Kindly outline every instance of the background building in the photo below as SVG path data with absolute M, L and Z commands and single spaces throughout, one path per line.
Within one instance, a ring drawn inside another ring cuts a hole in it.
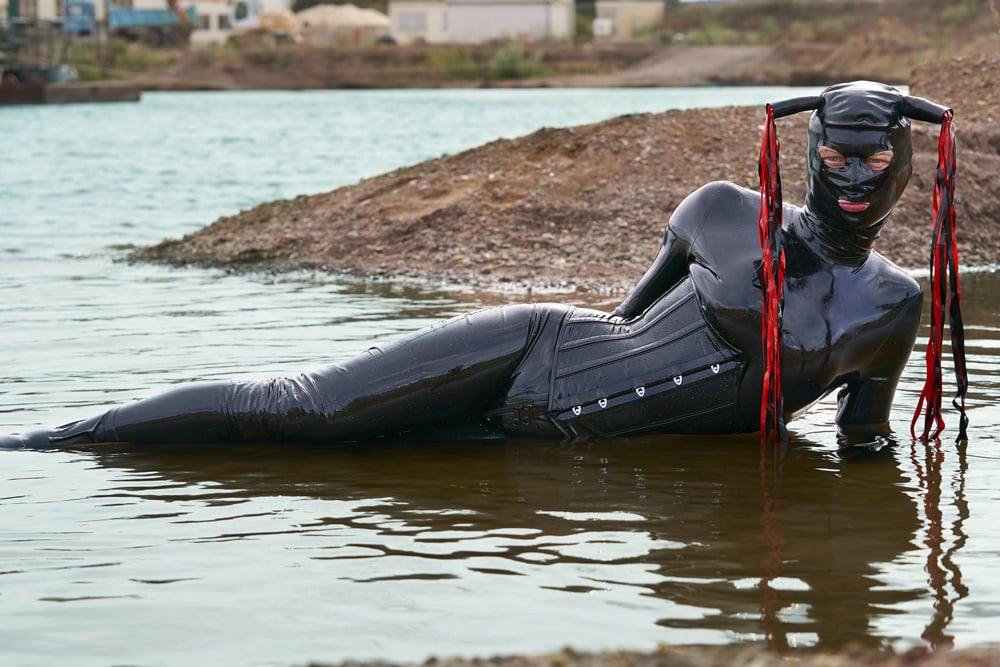
M 393 37 L 400 43 L 424 42 L 435 43 L 475 44 L 507 39 L 527 41 L 572 40 L 575 35 L 575 0 L 390 0 L 388 8 Z

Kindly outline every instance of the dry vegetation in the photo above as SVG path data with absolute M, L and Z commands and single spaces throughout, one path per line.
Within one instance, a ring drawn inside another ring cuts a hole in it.
M 284 43 L 269 39 L 242 39 L 217 48 L 194 48 L 165 54 L 133 49 L 109 49 L 101 65 L 107 74 L 142 69 L 142 75 L 135 75 L 146 88 L 363 88 L 510 85 L 590 85 L 825 84 L 862 77 L 905 84 L 912 69 L 928 61 L 994 49 L 1000 19 L 991 10 L 999 0 L 916 0 L 875 2 L 870 0 L 760 0 L 736 5 L 683 5 L 668 11 L 666 20 L 634 42 L 613 44 L 587 41 L 588 18 L 578 21 L 581 43 L 409 46 L 379 45 L 363 47 L 333 43 Z

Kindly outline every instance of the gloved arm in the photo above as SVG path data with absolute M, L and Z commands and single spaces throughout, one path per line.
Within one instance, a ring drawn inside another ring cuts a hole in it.
M 870 359 L 868 367 L 864 369 L 839 392 L 836 422 L 840 433 L 848 435 L 886 435 L 890 432 L 889 419 L 898 382 L 913 348 L 921 311 L 921 294 L 917 292 L 900 303 L 890 324 L 891 329 L 884 334 L 880 345 Z
M 745 201 L 742 189 L 728 182 L 714 182 L 701 187 L 685 198 L 672 214 L 664 235 L 664 241 L 655 260 L 631 292 L 612 314 L 631 319 L 641 314 L 654 302 L 689 274 L 690 265 L 704 249 L 695 249 L 704 226 L 710 223 L 726 224 L 732 221 L 731 216 Z
M 687 244 L 668 226 L 663 243 L 656 258 L 630 293 L 612 314 L 628 319 L 638 316 L 687 274 L 688 260 Z

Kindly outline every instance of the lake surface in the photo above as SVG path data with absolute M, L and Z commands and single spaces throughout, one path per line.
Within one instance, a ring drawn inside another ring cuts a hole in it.
M 338 447 L 94 448 L 58 452 L 0 451 L 0 660 L 5 664 L 293 664 L 363 658 L 421 661 L 428 657 L 556 650 L 650 649 L 661 643 L 762 643 L 777 647 L 838 647 L 855 640 L 872 645 L 970 646 L 994 640 L 1000 619 L 1000 582 L 993 573 L 1000 546 L 1000 435 L 999 277 L 984 269 L 962 277 L 970 373 L 970 443 L 915 444 L 906 435 L 923 379 L 922 335 L 896 395 L 896 445 L 876 455 L 849 459 L 837 455 L 831 399 L 794 423 L 790 447 L 761 449 L 757 437 L 641 438 L 579 444 L 524 440 Z M 126 248 L 176 237 L 263 201 L 325 191 L 395 168 L 543 127 L 589 123 L 623 113 L 720 104 L 755 104 L 812 92 L 802 89 L 347 91 L 147 94 L 139 104 L 0 108 L 4 193 L 0 203 L 0 432 L 16 432 L 76 419 L 187 380 L 278 375 L 343 358 L 372 344 L 480 305 L 483 296 L 445 285 L 342 280 L 312 273 L 231 275 L 221 271 L 128 264 Z

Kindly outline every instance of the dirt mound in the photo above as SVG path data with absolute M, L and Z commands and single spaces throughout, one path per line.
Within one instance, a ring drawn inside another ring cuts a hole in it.
M 633 115 L 572 129 L 542 130 L 520 139 L 496 141 L 472 150 L 391 172 L 329 193 L 266 204 L 219 221 L 197 233 L 143 252 L 142 258 L 211 265 L 320 268 L 362 274 L 419 276 L 484 286 L 604 290 L 624 289 L 640 275 L 656 252 L 669 212 L 701 181 L 727 178 L 751 183 L 756 169 L 751 147 L 759 142 L 757 110 L 728 108 L 699 112 Z
M 1000 69 L 1000 35 L 998 35 L 991 51 L 925 64 L 915 69 L 911 77 L 911 89 L 913 93 L 948 104 L 956 110 L 956 122 L 961 124 L 963 132 L 975 132 L 975 138 L 969 140 L 975 150 L 982 149 L 981 141 L 988 135 L 1000 134 L 994 131 L 1000 118 L 1000 89 L 996 75 Z M 993 145 L 994 149 L 1000 152 L 1000 146 Z
M 755 189 L 762 111 L 755 108 L 723 108 L 624 116 L 596 124 L 558 130 L 546 129 L 518 139 L 496 141 L 475 149 L 405 168 L 324 194 L 268 203 L 220 220 L 195 234 L 136 253 L 139 259 L 216 266 L 277 269 L 307 268 L 363 275 L 423 277 L 495 289 L 576 291 L 615 293 L 631 287 L 655 255 L 670 214 L 684 196 L 706 182 L 726 179 Z M 987 57 L 942 63 L 916 77 L 913 93 L 949 103 L 956 109 L 960 136 L 958 215 L 963 264 L 992 264 L 1000 259 L 1000 238 L 995 231 L 1000 220 L 1000 135 L 992 121 L 1000 78 L 1000 57 Z M 917 268 L 927 265 L 932 192 L 936 162 L 937 127 L 914 124 L 915 175 L 876 248 L 903 266 Z M 804 195 L 804 153 L 807 113 L 779 121 L 786 201 L 801 202 Z

